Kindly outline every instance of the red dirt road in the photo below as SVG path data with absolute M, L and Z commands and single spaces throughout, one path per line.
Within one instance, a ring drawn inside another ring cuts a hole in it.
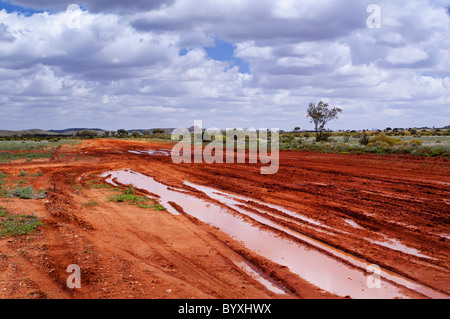
M 182 188 L 193 195 L 207 199 L 205 195 L 184 185 L 186 181 L 255 199 L 242 204 L 249 211 L 258 212 L 258 201 L 283 207 L 318 223 L 284 217 L 278 212 L 262 215 L 275 223 L 398 275 L 446 296 L 450 295 L 450 170 L 447 160 L 432 158 L 328 154 L 280 151 L 280 169 L 276 175 L 260 175 L 261 164 L 174 164 L 169 156 L 133 154 L 128 150 L 167 149 L 173 147 L 170 143 L 114 140 L 88 140 L 77 146 L 64 146 L 49 160 L 0 164 L 0 170 L 12 177 L 4 179 L 13 184 L 21 170 L 31 173 L 43 172 L 40 176 L 28 177 L 26 181 L 37 189 L 47 189 L 47 198 L 36 200 L 0 198 L 0 205 L 17 214 L 34 214 L 42 218 L 44 225 L 31 235 L 0 239 L 0 298 L 288 298 L 342 298 L 292 273 L 289 268 L 264 257 L 218 229 L 189 216 L 172 214 L 107 200 L 116 190 L 94 186 L 104 182 L 101 173 L 128 169 L 153 177 L 159 182 L 174 188 Z M 244 262 L 285 290 L 285 294 L 277 294 L 265 287 L 237 265 Z M 66 283 L 69 274 L 66 270 L 70 264 L 79 265 L 81 270 L 81 289 L 69 289 Z M 413 298 L 426 298 L 413 290 L 406 295 Z M 277 231 L 276 235 L 295 241 L 283 232 Z M 183 203 L 176 203 L 178 207 L 182 212 Z

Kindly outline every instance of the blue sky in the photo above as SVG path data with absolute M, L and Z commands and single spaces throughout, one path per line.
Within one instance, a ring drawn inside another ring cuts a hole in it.
M 215 60 L 220 61 L 231 61 L 231 67 L 237 66 L 239 68 L 239 72 L 244 73 L 250 73 L 249 64 L 240 58 L 236 58 L 234 55 L 235 48 L 232 43 L 225 42 L 215 37 L 215 45 L 211 47 L 204 47 L 205 51 L 207 52 L 208 56 Z
M 60 129 L 71 127 L 98 127 L 106 129 L 168 127 L 190 127 L 195 120 L 203 120 L 205 127 L 243 127 L 291 129 L 298 126 L 309 130 L 312 126 L 305 117 L 307 105 L 321 100 L 344 109 L 341 118 L 328 126 L 333 129 L 354 129 L 396 127 L 444 126 L 450 124 L 450 61 L 449 0 L 377 1 L 382 9 L 382 28 L 373 30 L 367 27 L 369 0 L 244 0 L 236 2 L 221 0 L 205 0 L 200 7 L 195 0 L 144 0 L 126 1 L 80 0 L 77 6 L 66 0 L 12 0 L 0 2 L 0 112 L 9 115 L 0 117 L 0 129 L 25 129 L 29 128 Z
M 233 67 L 237 66 L 240 73 L 250 73 L 249 64 L 243 60 L 234 56 L 235 47 L 230 43 L 221 40 L 217 38 L 214 38 L 214 46 L 203 47 L 209 57 L 217 61 L 229 62 L 231 64 L 227 68 Z M 179 52 L 180 56 L 185 56 L 189 52 L 190 48 L 182 48 Z
M 28 7 L 24 7 L 10 3 L 11 2 L 0 1 L 0 10 L 4 9 L 9 13 L 14 12 L 18 12 L 22 13 L 26 15 L 31 15 L 35 13 L 40 13 L 46 11 L 50 11 L 49 9 L 45 10 L 39 10 Z

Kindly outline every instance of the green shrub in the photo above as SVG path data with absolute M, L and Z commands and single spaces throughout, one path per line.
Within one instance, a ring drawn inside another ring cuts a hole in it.
M 432 150 L 431 155 L 433 157 L 440 156 L 445 154 L 445 151 L 443 149 L 439 148 L 436 148 Z
M 362 134 L 359 138 L 359 144 L 362 145 L 366 145 L 368 144 L 370 139 L 369 138 L 366 134 Z
M 384 141 L 378 140 L 377 141 L 368 143 L 367 146 L 368 147 L 372 147 L 385 148 L 389 148 L 391 145 L 388 143 Z
M 417 147 L 422 146 L 422 141 L 418 139 L 413 139 L 411 140 L 407 143 L 408 145 Z
M 403 145 L 403 141 L 400 139 L 393 138 L 388 136 L 383 133 L 382 133 L 370 138 L 368 144 L 372 143 L 376 144 L 377 142 L 384 143 L 388 144 L 389 146 L 402 145 Z
M 46 193 L 45 191 L 41 191 L 38 193 L 36 193 L 33 187 L 34 186 L 28 186 L 23 188 L 17 187 L 15 188 L 12 194 L 12 196 L 17 197 L 23 199 L 41 199 L 46 197 Z
M 23 188 L 17 187 L 16 187 L 13 193 L 13 196 L 18 197 L 22 199 L 30 199 L 34 198 L 35 195 L 34 190 L 32 186 L 28 186 Z

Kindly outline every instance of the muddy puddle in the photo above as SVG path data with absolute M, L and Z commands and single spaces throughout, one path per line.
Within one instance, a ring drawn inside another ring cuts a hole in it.
M 385 240 L 381 241 L 377 241 L 368 239 L 367 240 L 378 245 L 383 246 L 388 248 L 406 253 L 412 255 L 429 259 L 435 259 L 431 257 L 421 253 L 416 249 L 407 246 L 403 244 L 398 240 L 396 239 L 386 237 L 388 236 L 383 236 Z
M 179 215 L 179 213 L 169 202 L 173 202 L 180 206 L 187 215 L 194 217 L 203 222 L 216 227 L 241 243 L 247 248 L 264 257 L 280 265 L 285 266 L 293 273 L 322 289 L 342 297 L 349 296 L 356 299 L 362 299 L 366 298 L 375 299 L 409 298 L 411 291 L 420 293 L 431 298 L 447 298 L 450 297 L 386 270 L 380 269 L 380 273 L 372 273 L 367 271 L 371 265 L 367 262 L 291 229 L 285 227 L 266 217 L 270 215 L 282 219 L 291 218 L 294 222 L 326 232 L 330 227 L 318 221 L 275 205 L 264 203 L 238 195 L 225 193 L 216 189 L 187 182 L 184 184 L 203 193 L 212 200 L 208 201 L 198 198 L 185 190 L 169 187 L 156 181 L 151 177 L 132 171 L 115 171 L 102 174 L 108 183 L 117 185 L 114 181 L 124 185 L 131 184 L 158 196 L 158 200 L 172 214 Z M 273 285 L 268 278 L 264 278 L 250 265 L 237 265 L 242 269 L 276 293 L 282 294 L 284 289 Z M 380 288 L 369 288 L 368 281 L 374 278 L 380 278 Z M 245 209 L 245 203 L 249 201 L 257 203 L 257 209 L 254 205 L 251 210 Z M 248 218 L 253 219 L 252 223 L 247 222 Z
M 170 156 L 171 154 L 171 150 L 167 149 L 163 149 L 157 150 L 150 149 L 146 150 L 140 150 L 136 151 L 130 150 L 127 152 L 134 154 L 143 155 L 162 156 Z

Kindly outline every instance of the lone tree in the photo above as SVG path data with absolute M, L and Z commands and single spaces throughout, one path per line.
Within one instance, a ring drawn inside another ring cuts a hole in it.
M 322 137 L 322 134 L 326 124 L 330 121 L 338 118 L 338 113 L 340 113 L 344 110 L 335 107 L 330 110 L 328 103 L 324 103 L 320 101 L 317 106 L 314 103 L 310 103 L 307 112 L 307 117 L 311 118 L 310 123 L 314 123 L 315 127 L 316 139 L 317 142 L 321 141 Z

